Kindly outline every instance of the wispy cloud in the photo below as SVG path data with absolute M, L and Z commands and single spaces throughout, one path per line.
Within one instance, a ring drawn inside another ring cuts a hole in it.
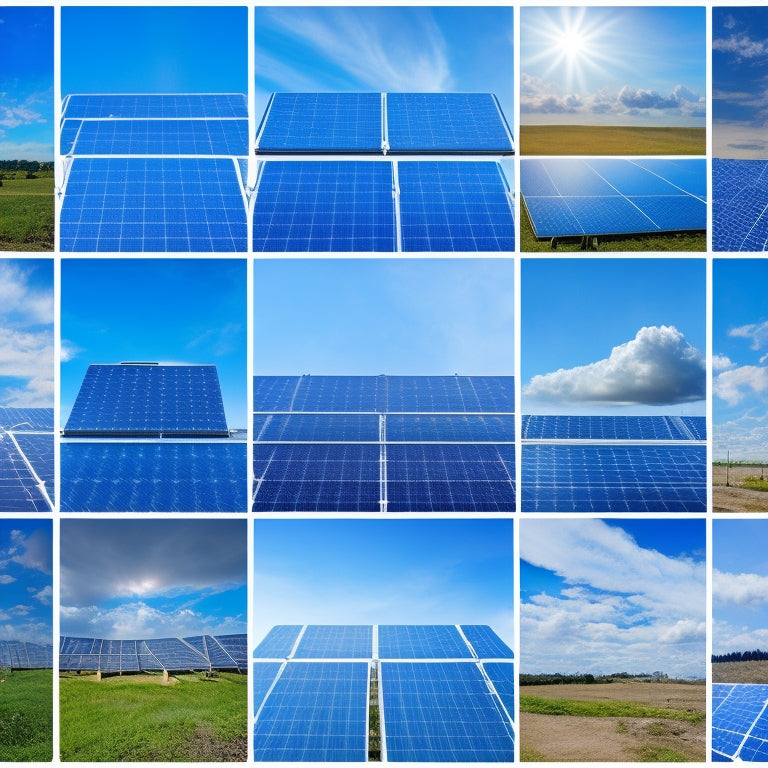
M 712 49 L 720 52 L 733 54 L 738 60 L 747 59 L 752 59 L 765 56 L 768 52 L 768 40 L 756 40 L 744 33 L 735 33 L 727 37 L 719 38 L 714 38 L 712 42 Z
M 746 338 L 751 340 L 750 348 L 753 350 L 759 350 L 768 346 L 768 320 L 757 324 L 749 324 L 731 329 L 727 335 L 733 337 Z

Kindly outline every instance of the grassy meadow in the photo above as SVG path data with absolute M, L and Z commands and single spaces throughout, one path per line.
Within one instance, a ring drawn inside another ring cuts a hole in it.
M 520 126 L 519 148 L 520 154 L 529 155 L 706 155 L 706 128 L 596 126 L 563 125 Z
M 223 672 L 219 677 L 207 678 L 196 673 L 172 676 L 169 684 L 162 684 L 162 676 L 149 674 L 106 677 L 97 682 L 95 675 L 68 675 L 60 677 L 60 730 L 61 760 L 66 761 L 127 761 L 131 762 L 196 761 L 214 762 L 247 760 L 247 696 L 248 676 Z
M 0 192 L 0 250 L 11 251 L 52 251 L 54 247 L 54 171 L 36 171 L 34 179 L 27 179 L 25 171 L 3 171 Z
M 52 670 L 48 669 L 38 670 L 18 670 L 0 675 L 0 762 L 46 762 L 52 760 L 53 716 L 53 701 Z

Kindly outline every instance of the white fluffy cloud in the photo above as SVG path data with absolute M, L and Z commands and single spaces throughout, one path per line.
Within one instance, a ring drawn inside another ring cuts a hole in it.
M 567 404 L 591 403 L 660 405 L 689 402 L 702 399 L 705 395 L 705 362 L 702 354 L 684 339 L 684 335 L 673 326 L 653 326 L 640 329 L 634 339 L 614 348 L 608 358 L 591 364 L 534 376 L 524 389 L 525 396 L 540 401 Z
M 756 324 L 749 324 L 731 329 L 728 334 L 733 337 L 746 338 L 751 340 L 751 349 L 758 350 L 765 347 L 768 342 L 768 321 Z
M 768 388 L 768 367 L 762 366 L 746 365 L 721 372 L 713 378 L 713 391 L 716 396 L 726 401 L 730 405 L 735 405 L 741 401 L 749 390 L 757 394 L 765 392 Z
M 721 604 L 749 605 L 754 606 L 768 604 L 768 576 L 749 573 L 742 573 L 738 574 L 726 573 L 713 569 L 713 600 Z

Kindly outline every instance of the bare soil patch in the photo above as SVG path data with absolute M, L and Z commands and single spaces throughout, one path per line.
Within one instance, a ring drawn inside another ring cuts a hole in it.
M 768 684 L 768 661 L 745 661 L 741 662 L 725 662 L 712 664 L 712 678 L 714 683 L 759 684 Z
M 747 465 L 732 466 L 726 470 L 724 465 L 712 465 L 713 496 L 713 512 L 768 512 L 768 492 L 759 491 L 740 487 L 746 477 L 753 476 L 760 477 L 766 470 L 758 465 L 751 466 Z M 729 485 L 725 486 L 727 476 Z

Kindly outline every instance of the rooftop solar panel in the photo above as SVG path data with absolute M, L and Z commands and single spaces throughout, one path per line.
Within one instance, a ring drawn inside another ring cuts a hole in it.
M 499 164 L 485 161 L 401 161 L 397 163 L 400 215 L 402 230 L 402 251 L 514 251 L 514 227 L 513 206 L 508 185 Z
M 367 710 L 369 667 L 367 662 L 288 662 L 257 715 L 254 728 L 254 755 L 256 761 L 360 761 L 367 762 Z
M 455 625 L 378 625 L 378 654 L 380 659 L 449 659 L 472 658 L 472 653 Z
M 488 152 L 511 153 L 514 149 L 507 126 L 495 97 L 487 93 L 388 93 L 386 97 L 388 142 L 391 151 L 422 152 L 436 151 L 447 152 Z
M 768 685 L 741 684 L 737 685 L 715 683 L 712 687 L 713 712 L 712 717 L 712 742 L 713 758 L 717 761 L 767 762 L 768 756 Z
M 347 659 L 358 658 L 370 659 L 372 655 L 373 634 L 371 625 L 353 626 L 308 625 L 305 629 L 293 658 L 318 659 Z
M 381 682 L 387 757 L 389 761 L 464 762 L 512 762 L 514 758 L 514 733 L 510 722 L 477 666 L 471 663 L 383 662 L 381 666 Z
M 65 435 L 154 436 L 229 436 L 216 365 L 91 364 L 88 368 L 64 431 Z
M 192 118 L 248 118 L 246 95 L 240 94 L 91 94 L 85 95 L 73 94 L 66 99 L 63 117 L 68 118 L 160 118 L 169 119 Z
M 65 512 L 190 512 L 243 512 L 247 507 L 247 496 L 245 492 L 246 462 L 246 443 L 230 441 L 212 442 L 122 442 L 97 443 L 81 442 L 61 442 L 61 509 Z
M 706 417 L 644 416 L 568 416 L 546 415 L 523 415 L 522 420 L 522 439 L 529 440 L 705 440 Z
M 256 190 L 253 234 L 255 251 L 395 251 L 395 215 L 392 168 L 391 163 L 356 161 L 308 161 L 266 161 L 261 164 Z
M 706 164 L 702 161 L 641 161 L 617 159 L 604 160 L 560 159 L 525 159 L 521 164 L 521 191 L 537 238 L 594 235 L 608 235 L 699 230 L 706 229 Z
M 237 165 L 232 158 L 108 157 L 80 157 L 73 160 L 68 175 L 60 215 L 60 246 L 62 251 L 117 252 L 173 252 L 246 251 L 246 208 Z
M 570 445 L 524 444 L 522 451 L 522 511 L 559 512 L 706 512 L 706 445 Z
M 272 628 L 267 635 L 256 648 L 254 652 L 254 658 L 288 658 L 292 651 L 302 629 L 302 625 L 279 625 Z
M 277 151 L 320 151 L 377 152 L 382 150 L 382 98 L 380 93 L 275 93 L 271 98 L 257 140 L 257 146 L 260 152 Z
M 461 631 L 472 647 L 477 657 L 488 659 L 494 658 L 501 659 L 512 659 L 514 655 L 512 651 L 490 627 L 485 625 L 461 625 Z
M 768 160 L 736 160 L 715 158 L 712 162 L 713 228 L 712 239 L 713 251 L 763 252 L 768 244 Z

